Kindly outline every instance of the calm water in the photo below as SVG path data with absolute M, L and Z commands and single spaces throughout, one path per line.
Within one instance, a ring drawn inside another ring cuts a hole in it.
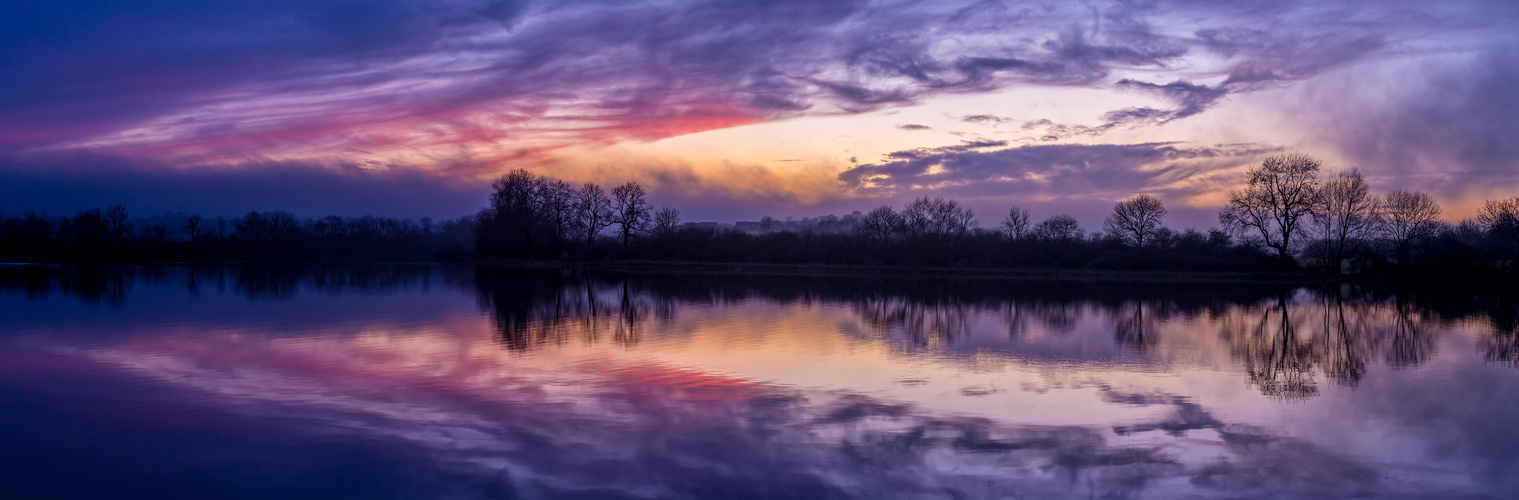
M 596 274 L 448 267 L 158 267 L 79 270 L 11 267 L 0 271 L 0 498 L 928 498 L 1429 497 L 1512 498 L 1519 489 L 1519 312 L 1512 298 L 1462 290 L 1311 289 L 1255 285 L 1138 285 L 1035 282 Z

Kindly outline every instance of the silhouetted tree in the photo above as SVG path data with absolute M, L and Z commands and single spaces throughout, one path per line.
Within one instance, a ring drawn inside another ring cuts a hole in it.
M 964 235 L 977 225 L 972 211 L 961 206 L 955 201 L 937 197 L 930 198 L 925 196 L 917 199 L 905 207 L 901 214 L 902 224 L 909 238 L 926 238 L 937 240 Z
M 506 174 L 494 182 L 489 206 L 482 210 L 477 217 L 477 245 L 482 255 L 500 255 L 523 256 L 532 255 L 535 241 L 534 237 L 539 228 L 541 211 L 544 204 L 542 198 L 547 181 L 521 168 Z
M 1426 193 L 1396 190 L 1386 196 L 1382 205 L 1381 231 L 1392 243 L 1396 262 L 1399 266 L 1407 264 L 1411 247 L 1417 242 L 1433 237 L 1440 227 L 1438 220 L 1442 208 Z
M 605 191 L 597 184 L 588 182 L 582 185 L 576 195 L 576 212 L 577 226 L 583 233 L 587 245 L 594 242 L 596 236 L 612 224 L 614 215 L 611 200 L 607 198 Z
M 104 221 L 107 232 L 107 242 L 112 246 L 119 246 L 131 233 L 131 225 L 128 219 L 128 214 L 125 208 L 121 204 L 116 204 L 107 207 L 103 214 Z
M 71 247 L 76 255 L 85 258 L 99 258 L 106 247 L 113 244 L 112 229 L 102 211 L 97 209 L 87 209 L 64 221 L 60 227 L 65 239 L 64 244 Z
M 652 226 L 652 231 L 655 235 L 664 236 L 668 236 L 676 232 L 680 224 L 680 212 L 673 208 L 667 207 L 663 207 L 654 214 Z
M 1280 258 L 1288 258 L 1292 250 L 1292 238 L 1301 231 L 1303 219 L 1310 216 L 1318 205 L 1319 194 L 1317 175 L 1321 167 L 1320 160 L 1301 154 L 1289 154 L 1268 157 L 1258 166 L 1249 171 L 1249 179 L 1246 188 L 1230 192 L 1228 205 L 1219 212 L 1220 224 L 1236 234 L 1254 233 L 1259 235 L 1262 244 L 1275 250 Z
M 902 222 L 901 217 L 889 206 L 881 206 L 864 215 L 855 227 L 855 234 L 869 241 L 879 243 L 892 241 L 899 233 Z
M 570 233 L 576 224 L 576 191 L 571 185 L 561 180 L 544 181 L 540 187 L 541 209 L 541 217 L 552 236 L 554 257 L 558 257 L 562 251 L 563 242 L 566 235 Z
M 1001 223 L 1000 228 L 1010 239 L 1021 239 L 1028 235 L 1031 224 L 1029 210 L 1014 206 L 1009 209 L 1008 214 Z
M 185 227 L 185 231 L 190 241 L 199 241 L 200 237 L 202 216 L 198 215 L 192 215 L 186 219 Z
M 1478 214 L 1478 222 L 1499 247 L 1505 258 L 1511 257 L 1519 248 L 1519 197 L 1507 200 L 1487 201 Z
M 1115 204 L 1113 212 L 1105 221 L 1105 230 L 1128 245 L 1136 247 L 1142 247 L 1155 236 L 1156 232 L 1162 228 L 1162 221 L 1167 212 L 1160 199 L 1148 194 L 1141 194 Z
M 1319 256 L 1325 265 L 1332 273 L 1339 274 L 1342 268 L 1342 263 L 1350 253 L 1360 249 L 1379 225 L 1379 200 L 1369 192 L 1369 188 L 1358 170 L 1338 173 L 1324 182 L 1317 197 L 1317 205 L 1312 214 L 1314 232 L 1318 235 Z
M 262 214 L 256 211 L 251 211 L 243 217 L 235 220 L 233 224 L 238 234 L 239 239 L 245 242 L 254 242 L 266 240 L 269 233 L 267 222 Z
M 1049 218 L 1036 225 L 1033 230 L 1035 237 L 1050 241 L 1072 241 L 1081 240 L 1084 236 L 1084 231 L 1076 219 L 1068 215 L 1060 214 Z
M 643 188 L 635 182 L 630 181 L 613 189 L 613 221 L 618 225 L 624 251 L 627 249 L 631 236 L 644 230 L 650 219 L 650 213 Z

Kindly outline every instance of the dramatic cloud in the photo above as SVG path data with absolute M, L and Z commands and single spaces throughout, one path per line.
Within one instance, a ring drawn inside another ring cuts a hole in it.
M 966 96 L 1023 88 L 1106 92 L 1118 96 L 1083 125 L 1080 117 L 969 108 L 951 114 L 974 124 L 1022 126 L 1043 143 L 1149 129 L 1206 112 L 1237 96 L 1409 57 L 1491 50 L 1489 38 L 1511 30 L 1519 14 L 1511 2 L 1470 2 L 1434 5 L 1417 2 L 1122 2 L 1095 5 L 970 1 L 952 3 L 833 0 L 631 2 L 503 0 L 158 1 L 128 4 L 98 0 L 63 0 L 0 5 L 0 154 L 29 158 L 79 151 L 181 167 L 255 164 L 352 165 L 373 169 L 417 168 L 474 183 L 516 167 L 558 168 L 584 151 L 751 124 L 847 115 L 925 104 L 951 94 Z M 1504 123 L 1461 131 L 1492 146 L 1484 158 L 1501 158 Z M 1502 68 L 1466 67 L 1430 85 L 1466 85 Z M 904 128 L 927 138 L 948 128 L 915 116 Z M 1366 151 L 1382 139 L 1346 137 L 1351 150 Z M 1174 141 L 1169 137 L 1125 138 L 1131 142 Z M 1433 112 L 1410 111 L 1411 124 Z M 1511 64 L 1511 57 L 1497 55 L 1491 65 Z M 736 162 L 763 162 L 771 158 L 732 158 Z M 1397 87 L 1396 77 L 1372 87 Z M 899 143 L 875 151 L 913 147 Z
M 1172 111 L 1123 110 L 1109 116 L 1110 121 L 1164 121 L 1197 113 L 1223 95 L 1303 77 L 1366 56 L 1419 18 L 1360 7 L 1324 8 L 1132 5 L 1032 8 L 994 2 L 953 5 L 919 5 L 845 0 L 743 3 L 695 0 L 655 3 L 461 1 L 435 5 L 403 0 L 168 4 L 154 7 L 74 0 L 11 7 L 0 43 L 25 50 L 8 51 L 0 103 L 0 147 L 13 151 L 43 147 L 92 146 L 130 154 L 194 158 L 279 153 L 301 156 L 350 155 L 378 161 L 394 155 L 438 159 L 455 154 L 502 155 L 527 147 L 551 147 L 568 142 L 646 140 L 812 112 L 857 112 L 914 101 L 933 93 L 983 91 L 1013 84 L 1057 86 L 1103 84 L 1118 70 L 1169 70 L 1201 52 L 1232 62 L 1203 72 L 1229 75 L 1216 87 L 1179 81 L 1163 85 L 1121 79 L 1120 87 L 1156 91 L 1180 106 Z M 1359 23 L 1304 22 L 1301 17 L 1347 11 Z M 1296 21 L 1295 29 L 1271 30 L 1259 26 Z M 1190 32 L 1172 20 L 1195 15 Z
M 1316 110 L 1309 123 L 1326 134 L 1326 146 L 1336 147 L 1361 169 L 1381 174 L 1385 189 L 1402 188 L 1424 190 L 1459 200 L 1468 195 L 1497 197 L 1510 195 L 1519 184 L 1519 118 L 1519 39 L 1511 45 L 1494 48 L 1469 58 L 1415 61 L 1424 76 L 1406 81 L 1401 87 L 1370 94 L 1344 90 L 1368 85 L 1384 76 L 1375 73 L 1335 81 L 1337 88 L 1320 88 L 1302 107 Z M 1480 199 L 1467 200 L 1466 206 L 1480 203 Z
M 1387 46 L 1386 34 L 1353 29 L 1346 31 L 1340 23 L 1322 23 L 1304 32 L 1291 34 L 1246 28 L 1205 29 L 1197 31 L 1196 36 L 1210 52 L 1217 56 L 1241 59 L 1221 83 L 1211 86 L 1179 80 L 1164 84 L 1157 84 L 1128 79 L 1117 81 L 1117 87 L 1155 95 L 1173 104 L 1173 109 L 1164 110 L 1148 107 L 1132 107 L 1105 113 L 1103 129 L 1121 125 L 1146 124 L 1162 124 L 1201 113 L 1229 94 L 1260 90 L 1314 76 L 1328 68 L 1345 65 L 1365 57 Z
M 0 97 L 1 147 L 14 151 L 40 147 L 88 146 L 135 154 L 225 157 L 275 151 L 309 155 L 410 150 L 445 156 L 451 146 L 519 148 L 525 144 L 652 139 L 757 121 L 807 110 L 856 112 L 914 100 L 930 92 L 986 90 L 1014 81 L 1055 86 L 1098 83 L 1116 67 L 1159 66 L 1187 52 L 1184 45 L 1144 39 L 1149 33 L 1082 28 L 1068 13 L 993 9 L 973 14 L 963 9 L 879 5 L 856 1 L 735 3 L 695 1 L 655 4 L 457 2 L 439 5 L 390 0 L 378 2 L 224 2 L 149 9 L 83 0 L 30 6 L 8 17 L 6 45 L 29 48 L 7 56 L 6 96 Z M 1006 29 L 1028 29 L 1029 39 L 995 36 Z M 953 48 L 937 42 L 945 37 L 958 39 Z
M 1001 142 L 967 142 L 956 146 L 899 151 L 888 155 L 884 163 L 859 165 L 842 172 L 838 178 L 850 188 L 862 193 L 889 193 L 905 191 L 932 190 L 975 196 L 1016 194 L 1029 195 L 1102 197 L 1106 195 L 1127 195 L 1142 191 L 1182 191 L 1192 195 L 1196 189 L 1185 184 L 1223 166 L 1235 166 L 1274 149 L 1255 145 L 1223 145 L 1208 147 L 1187 147 L 1172 143 L 1074 145 L 1031 145 L 1012 148 L 991 149 L 1007 145 Z

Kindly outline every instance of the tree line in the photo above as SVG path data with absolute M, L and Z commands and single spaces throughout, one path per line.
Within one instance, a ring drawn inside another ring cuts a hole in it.
M 1400 189 L 1377 196 L 1357 169 L 1323 175 L 1321 160 L 1299 154 L 1271 156 L 1249 170 L 1246 186 L 1230 193 L 1216 228 L 1175 230 L 1165 225 L 1167 210 L 1161 198 L 1144 193 L 1116 202 L 1101 227 L 1090 231 L 1069 215 L 1058 214 L 1035 223 L 1027 209 L 1014 206 L 992 227 L 982 227 L 973 211 L 953 199 L 924 196 L 899 208 L 891 206 L 798 224 L 765 219 L 751 230 L 682 223 L 678 209 L 653 207 L 643 186 L 631 181 L 607 189 L 596 183 L 573 184 L 518 169 L 495 181 L 487 205 L 475 215 L 440 222 L 372 217 L 328 217 L 305 220 L 285 211 L 251 212 L 241 217 L 208 219 L 197 216 L 137 225 L 121 205 L 83 211 L 68 218 L 32 213 L 0 218 L 0 258 L 15 261 L 124 260 L 298 260 L 412 261 L 481 259 L 600 260 L 648 260 L 900 266 L 1182 271 L 1322 271 L 1328 273 L 1510 273 L 1519 254 L 1519 198 L 1487 202 L 1477 217 L 1454 224 L 1441 222 L 1442 209 L 1428 194 Z
M 472 257 L 473 220 L 468 217 L 437 222 L 427 217 L 417 220 L 370 216 L 346 217 L 299 218 L 287 211 L 252 211 L 240 217 L 207 218 L 197 215 L 172 214 L 147 220 L 132 218 L 124 206 L 114 204 L 103 209 L 87 209 L 72 216 L 54 217 L 34 212 L 8 217 L 0 215 L 0 260 L 22 262 L 162 261 L 421 261 L 466 259 Z
M 1227 204 L 1218 212 L 1219 228 L 1174 230 L 1164 224 L 1168 211 L 1160 198 L 1144 193 L 1117 202 L 1100 228 L 1089 232 L 1073 217 L 1061 213 L 1035 223 L 1027 209 L 1012 206 L 995 227 L 981 227 L 973 211 L 952 199 L 922 196 L 899 209 L 890 205 L 829 220 L 828 230 L 770 231 L 764 223 L 757 232 L 681 224 L 678 210 L 652 208 L 639 184 L 630 182 L 614 188 L 610 196 L 594 182 L 576 186 L 518 169 L 498 180 L 491 204 L 476 216 L 476 249 L 482 257 L 606 260 L 615 259 L 917 266 L 946 266 L 1120 270 L 1287 271 L 1317 270 L 1332 274 L 1388 272 L 1510 271 L 1519 252 L 1519 198 L 1487 202 L 1478 217 L 1455 224 L 1441 222 L 1442 208 L 1427 193 L 1399 190 L 1376 196 L 1358 169 L 1323 175 L 1321 161 L 1304 154 L 1271 155 L 1249 170 L 1246 186 L 1230 193 Z

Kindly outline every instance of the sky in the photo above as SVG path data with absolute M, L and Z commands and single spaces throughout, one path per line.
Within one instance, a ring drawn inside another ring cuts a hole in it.
M 1167 203 L 1173 227 L 1209 227 L 1228 192 L 1242 184 L 1244 170 L 1272 153 L 1301 152 L 1322 158 L 1329 172 L 1359 168 L 1377 192 L 1410 188 L 1435 195 L 1450 221 L 1473 215 L 1483 200 L 1519 196 L 1519 1 L 1131 1 L 1106 2 L 742 0 L 516 1 L 476 0 L 11 0 L 0 4 L 0 211 L 62 214 L 118 202 L 140 215 L 176 211 L 220 215 L 285 208 L 301 215 L 461 216 L 483 207 L 491 180 L 517 167 L 573 182 L 644 183 L 654 203 L 680 209 L 685 220 L 754 220 L 763 215 L 805 217 L 902 204 L 922 195 L 952 197 L 975 210 L 983 226 L 994 226 L 1011 205 L 1030 209 L 1036 220 L 1064 212 L 1095 226 L 1118 199 L 1150 193 Z

